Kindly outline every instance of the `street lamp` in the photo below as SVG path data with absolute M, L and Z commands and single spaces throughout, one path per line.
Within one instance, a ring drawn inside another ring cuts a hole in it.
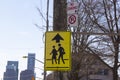
M 44 62 L 41 61 L 35 58 L 32 58 L 39 62 L 43 64 L 44 64 L 45 67 L 45 65 Z M 46 72 L 44 68 L 44 79 L 42 80 L 46 80 Z M 28 56 L 23 56 L 23 58 L 28 58 Z
M 35 60 L 43 64 L 45 63 L 41 61 L 35 58 L 34 57 Z M 28 58 L 28 56 L 23 56 L 23 58 Z

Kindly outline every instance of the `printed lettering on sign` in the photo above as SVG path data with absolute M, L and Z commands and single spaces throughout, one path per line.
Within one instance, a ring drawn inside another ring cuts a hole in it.
M 78 11 L 78 5 L 80 5 L 76 2 L 70 2 L 69 4 L 68 2 L 67 9 L 67 13 L 70 14 L 77 13 Z

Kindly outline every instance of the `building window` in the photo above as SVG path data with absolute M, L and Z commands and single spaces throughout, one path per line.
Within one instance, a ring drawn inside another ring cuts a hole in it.
M 95 73 L 98 75 L 108 75 L 108 69 L 100 69 Z

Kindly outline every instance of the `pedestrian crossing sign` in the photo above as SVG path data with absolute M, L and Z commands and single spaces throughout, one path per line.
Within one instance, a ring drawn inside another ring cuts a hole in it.
M 44 65 L 45 70 L 54 71 L 52 70 L 57 71 L 59 71 L 64 70 L 62 71 L 67 71 L 71 69 L 71 33 L 68 31 L 59 31 L 61 32 L 57 31 L 48 31 L 50 32 L 46 32 L 45 37 L 45 67 Z

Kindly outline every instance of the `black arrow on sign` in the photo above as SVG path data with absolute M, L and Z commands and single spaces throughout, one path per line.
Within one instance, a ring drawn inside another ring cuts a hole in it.
M 57 34 L 52 40 L 52 41 L 55 40 L 56 40 L 56 43 L 59 43 L 61 41 L 59 40 L 64 40 L 58 33 Z

